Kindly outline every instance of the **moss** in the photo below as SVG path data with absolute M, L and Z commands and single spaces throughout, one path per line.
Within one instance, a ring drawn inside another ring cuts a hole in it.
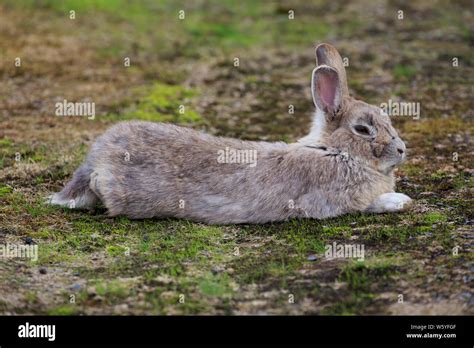
M 196 123 L 202 122 L 202 118 L 189 104 L 190 99 L 198 94 L 196 91 L 177 86 L 169 85 L 161 83 L 155 83 L 149 92 L 145 97 L 141 98 L 135 110 L 123 116 L 119 116 L 119 118 L 126 119 L 137 119 L 160 122 L 169 122 L 181 124 Z
M 13 191 L 13 189 L 11 187 L 7 186 L 0 186 L 0 197 L 1 197 L 5 196 Z
M 418 177 L 423 174 L 423 169 L 420 165 L 416 165 L 407 163 L 401 167 L 401 169 L 407 176 L 412 177 Z
M 474 178 L 473 176 L 469 176 L 466 172 L 459 172 L 453 179 L 453 189 L 455 189 L 459 190 L 465 188 L 474 188 Z
M 0 149 L 4 149 L 12 146 L 13 145 L 13 141 L 7 138 L 2 138 L 4 139 L 0 139 Z
M 121 246 L 108 246 L 107 249 L 107 253 L 108 251 L 109 255 L 114 256 L 125 255 L 125 253 L 129 250 L 125 247 Z
M 128 297 L 130 293 L 130 286 L 118 280 L 113 280 L 109 281 L 103 280 L 97 280 L 95 286 L 96 291 L 98 295 L 102 297 L 108 302 L 114 302 L 118 300 L 121 300 Z
M 410 138 L 415 138 L 417 145 L 421 142 L 430 142 L 432 144 L 435 138 L 441 140 L 446 138 L 448 134 L 462 132 L 462 130 L 466 129 L 466 121 L 459 118 L 453 118 L 423 118 L 415 122 L 406 123 L 401 125 L 404 129 L 409 128 Z
M 351 229 L 349 226 L 323 226 L 323 230 L 322 232 L 327 236 L 341 236 L 345 234 L 347 235 Z
M 77 315 L 79 312 L 79 308 L 78 310 L 77 306 L 71 305 L 62 305 L 64 306 L 59 306 L 48 311 L 48 315 L 67 316 L 73 315 Z
M 364 262 L 356 261 L 351 262 L 343 268 L 337 280 L 347 285 L 342 298 L 336 303 L 324 309 L 323 314 L 352 315 L 365 313 L 373 304 L 377 299 L 376 293 L 379 289 L 383 289 L 393 284 L 393 276 L 399 275 L 399 269 L 400 259 L 386 258 L 377 259 L 372 259 Z
M 218 276 L 213 275 L 209 275 L 203 279 L 199 283 L 199 287 L 200 291 L 203 295 L 217 297 L 231 297 L 233 292 L 229 284 L 231 280 L 228 275 Z
M 373 285 L 375 278 L 377 281 L 384 280 L 388 280 L 393 275 L 397 273 L 397 265 L 400 261 L 396 259 L 379 257 L 381 258 L 369 260 L 368 262 L 354 261 L 344 268 L 340 276 L 340 281 L 343 281 L 347 283 L 348 288 L 357 292 L 361 291 L 366 292 L 370 290 L 371 283 Z
M 430 175 L 430 179 L 435 181 L 439 181 L 447 177 L 448 177 L 449 174 L 444 172 L 440 170 L 439 170 L 434 173 Z
M 406 79 L 413 77 L 417 72 L 417 71 L 414 67 L 405 65 L 396 65 L 394 68 L 393 73 L 396 78 L 408 78 Z
M 449 218 L 445 215 L 441 213 L 437 212 L 431 212 L 424 214 L 422 218 L 424 223 L 431 224 L 442 222 L 446 222 L 448 219 Z
M 36 304 L 40 301 L 39 300 L 37 293 L 31 290 L 28 290 L 24 295 L 24 301 L 30 304 Z

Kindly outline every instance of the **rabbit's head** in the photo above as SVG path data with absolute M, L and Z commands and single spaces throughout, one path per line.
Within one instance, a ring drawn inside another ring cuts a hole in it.
M 372 164 L 378 171 L 388 174 L 406 159 L 406 147 L 391 124 L 390 118 L 381 108 L 353 98 L 349 96 L 345 69 L 341 57 L 335 48 L 327 44 L 320 44 L 316 50 L 316 54 L 318 66 L 313 71 L 311 87 L 314 102 L 317 108 L 318 112 L 316 117 L 320 117 L 319 124 L 322 128 L 321 136 L 327 143 L 338 147 L 359 158 L 363 158 Z

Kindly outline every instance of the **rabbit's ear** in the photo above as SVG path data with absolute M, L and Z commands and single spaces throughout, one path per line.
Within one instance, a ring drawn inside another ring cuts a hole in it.
M 335 114 L 340 107 L 342 100 L 342 93 L 339 76 L 337 70 L 331 67 L 322 64 L 313 70 L 311 85 L 311 89 L 313 100 L 317 108 L 327 115 L 328 114 Z
M 323 43 L 316 47 L 316 56 L 317 66 L 326 65 L 333 68 L 337 71 L 339 79 L 342 95 L 349 95 L 346 73 L 345 68 L 341 57 L 338 51 L 331 45 Z

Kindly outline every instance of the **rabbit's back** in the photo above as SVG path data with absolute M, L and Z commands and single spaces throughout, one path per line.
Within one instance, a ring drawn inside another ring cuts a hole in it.
M 251 141 L 242 141 L 237 139 L 213 136 L 191 129 L 170 124 L 133 121 L 119 123 L 108 130 L 93 144 L 88 160 L 96 168 L 106 166 L 117 174 L 133 170 L 150 174 L 156 172 L 174 177 L 195 177 L 230 173 L 250 167 L 248 161 L 229 161 L 229 152 L 246 151 L 255 155 L 256 162 L 259 156 L 265 156 L 275 151 L 288 150 L 288 145 L 282 142 L 274 143 Z M 222 161 L 221 155 L 225 155 Z
M 199 217 L 219 218 L 227 213 L 235 214 L 240 209 L 245 216 L 255 212 L 251 204 L 242 204 L 243 201 L 256 201 L 249 192 L 258 196 L 258 187 L 253 187 L 258 181 L 266 180 L 266 172 L 258 169 L 250 163 L 234 161 L 226 162 L 225 153 L 233 151 L 248 151 L 255 154 L 254 160 L 265 162 L 268 157 L 277 156 L 280 151 L 286 152 L 289 146 L 284 143 L 269 143 L 248 141 L 214 136 L 190 129 L 168 124 L 133 121 L 120 123 L 112 127 L 95 142 L 87 160 L 94 171 L 91 182 L 91 187 L 107 207 L 111 215 L 123 214 L 136 218 L 156 216 L 172 216 L 192 218 L 194 214 Z M 256 182 L 249 182 L 249 177 L 253 178 Z M 224 154 L 224 162 L 219 160 Z

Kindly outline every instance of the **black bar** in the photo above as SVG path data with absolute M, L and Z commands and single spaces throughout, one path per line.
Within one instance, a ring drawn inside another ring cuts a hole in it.
M 296 316 L 292 317 L 278 316 L 254 316 L 224 317 L 204 316 L 170 317 L 159 316 L 139 317 L 77 316 L 73 317 L 43 316 L 14 316 L 0 318 L 0 344 L 2 348 L 19 344 L 23 345 L 92 344 L 150 344 L 154 343 L 167 344 L 226 344 L 233 343 L 274 344 L 347 344 L 351 345 L 360 344 L 409 344 L 429 346 L 442 345 L 472 347 L 474 323 L 473 316 L 364 316 L 360 317 L 328 316 Z M 51 342 L 46 338 L 19 338 L 19 326 L 28 323 L 38 325 L 55 325 L 55 340 Z M 407 334 L 455 334 L 456 338 L 407 338 Z M 448 325 L 443 328 L 436 325 Z M 418 328 L 426 326 L 422 331 Z

